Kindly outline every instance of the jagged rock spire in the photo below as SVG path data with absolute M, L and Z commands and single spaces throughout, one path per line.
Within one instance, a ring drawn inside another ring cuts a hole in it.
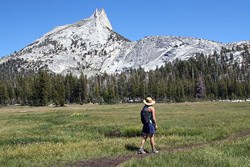
M 108 18 L 104 9 L 99 9 L 101 10 L 96 9 L 95 13 L 90 17 L 93 18 L 94 18 L 96 22 L 96 24 L 99 24 L 105 27 L 107 27 L 112 30 L 112 26 Z

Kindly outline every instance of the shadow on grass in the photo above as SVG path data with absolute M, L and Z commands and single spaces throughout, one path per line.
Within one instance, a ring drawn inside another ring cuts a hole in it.
M 127 150 L 132 151 L 138 151 L 139 149 L 138 145 L 137 147 L 134 143 L 132 144 L 126 144 L 125 147 Z

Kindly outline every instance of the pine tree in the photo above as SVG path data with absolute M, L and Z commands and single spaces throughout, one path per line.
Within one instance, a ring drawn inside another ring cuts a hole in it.
M 4 83 L 0 81 L 0 105 L 5 105 L 9 102 L 7 102 L 8 98 L 8 94 L 6 85 Z
M 127 85 L 128 86 L 126 74 L 124 71 L 123 73 L 122 73 L 116 77 L 119 79 L 117 79 L 117 83 L 118 89 L 117 87 L 118 91 L 119 99 L 124 99 L 121 101 L 126 102 L 126 97 L 128 97 L 128 89 Z
M 79 90 L 77 90 L 77 78 L 75 75 L 74 77 L 72 73 L 68 74 L 65 77 L 65 93 L 67 102 L 72 103 L 77 102 L 77 101 L 79 94 Z
M 33 101 L 33 105 L 38 106 L 44 106 L 48 105 L 50 99 L 51 89 L 51 85 L 49 77 L 49 74 L 45 71 L 41 70 L 41 72 L 40 70 L 34 80 L 33 91 L 33 98 L 32 96 Z
M 16 104 L 15 103 L 15 90 L 11 84 L 8 84 L 7 87 L 7 89 L 9 100 L 8 100 L 10 105 Z
M 78 81 L 79 89 L 79 98 L 80 98 L 79 100 L 80 104 L 86 103 L 87 97 L 87 85 L 88 83 L 86 74 L 85 77 L 82 72 Z
M 32 77 L 32 76 L 27 77 L 23 76 L 19 76 L 17 79 L 16 89 L 17 89 L 18 98 L 18 102 L 22 105 L 29 105 L 33 102 L 31 102 L 32 96 L 32 87 L 34 80 Z
M 55 77 L 54 75 L 52 82 L 53 84 L 52 89 L 52 97 L 53 101 L 56 106 L 64 106 L 65 104 L 65 93 L 64 82 L 64 78 L 62 76 L 58 75 L 56 75 Z

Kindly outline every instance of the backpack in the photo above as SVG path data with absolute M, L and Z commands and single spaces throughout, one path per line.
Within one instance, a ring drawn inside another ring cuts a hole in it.
M 141 116 L 141 120 L 142 124 L 148 124 L 150 120 L 149 119 L 148 108 L 149 107 L 145 105 L 142 109 L 140 114 Z

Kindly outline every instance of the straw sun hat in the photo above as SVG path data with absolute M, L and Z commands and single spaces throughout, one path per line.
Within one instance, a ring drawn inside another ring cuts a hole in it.
M 147 106 L 154 105 L 156 103 L 151 97 L 147 97 L 147 98 L 143 100 L 144 104 L 149 105 Z

